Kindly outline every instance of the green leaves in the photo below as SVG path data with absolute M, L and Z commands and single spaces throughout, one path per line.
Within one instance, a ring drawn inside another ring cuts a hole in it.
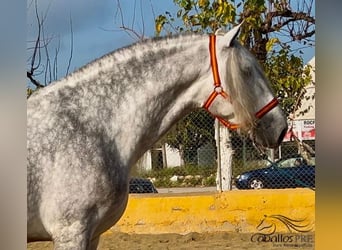
M 155 29 L 157 34 L 161 34 L 160 33 L 163 27 L 167 21 L 167 20 L 166 16 L 162 15 L 160 15 L 156 18 L 155 23 Z
M 267 52 L 271 52 L 273 48 L 273 46 L 277 43 L 279 43 L 279 39 L 277 38 L 272 38 L 268 40 L 266 44 L 266 50 Z
M 169 131 L 164 140 L 168 145 L 179 150 L 184 158 L 183 159 L 185 163 L 190 163 L 194 159 L 197 154 L 197 149 L 206 144 L 207 143 L 214 143 L 214 119 L 206 110 L 200 109 L 202 110 L 195 111 L 191 113 L 176 124 L 174 128 L 170 131 Z
M 214 137 L 213 129 L 214 123 L 214 118 L 204 110 L 199 110 L 191 113 L 183 119 L 167 134 L 166 139 L 168 144 L 174 148 L 181 149 L 180 145 L 187 150 L 196 150 L 203 145 L 208 142 L 213 141 Z
M 30 88 L 27 88 L 27 98 L 28 98 L 33 94 L 34 90 Z
M 264 65 L 265 72 L 270 81 L 272 86 L 280 100 L 280 102 L 286 114 L 288 115 L 293 112 L 297 108 L 295 104 L 300 97 L 301 99 L 302 92 L 305 86 L 306 86 L 311 82 L 310 67 L 304 65 L 302 58 L 296 56 L 290 53 L 288 49 L 281 49 L 279 52 L 271 54 L 267 59 Z
M 203 32 L 211 33 L 215 32 L 218 28 L 227 26 L 229 24 L 234 22 L 236 15 L 236 11 L 234 6 L 231 1 L 223 0 L 212 1 L 206 0 L 191 1 L 189 0 L 174 0 L 174 3 L 180 7 L 176 15 L 179 20 L 180 18 L 184 26 L 182 28 L 181 26 L 174 28 L 177 33 L 184 31 Z M 158 16 L 155 21 L 156 23 L 156 32 L 158 36 L 164 27 L 165 30 L 166 24 L 170 24 L 169 18 L 165 14 L 164 18 Z

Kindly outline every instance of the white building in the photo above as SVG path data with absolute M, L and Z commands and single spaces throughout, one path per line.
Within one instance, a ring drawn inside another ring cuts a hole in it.
M 161 148 L 156 148 L 148 150 L 138 162 L 137 165 L 138 170 L 139 169 L 150 170 L 153 168 L 151 167 L 163 168 L 163 166 L 170 167 L 180 166 L 181 165 L 181 161 L 180 157 L 179 152 L 178 150 L 171 149 L 166 143 L 163 150 L 162 146 Z M 165 150 L 165 153 L 162 151 Z

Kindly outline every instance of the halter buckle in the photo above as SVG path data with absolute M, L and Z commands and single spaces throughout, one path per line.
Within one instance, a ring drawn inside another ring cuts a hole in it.
M 220 86 L 216 86 L 214 89 L 216 93 L 221 94 L 222 94 L 223 90 L 224 89 Z
M 223 89 L 221 85 L 219 86 L 215 86 L 214 91 L 215 92 L 220 95 L 224 98 L 226 99 L 228 98 L 230 102 L 229 96 Z

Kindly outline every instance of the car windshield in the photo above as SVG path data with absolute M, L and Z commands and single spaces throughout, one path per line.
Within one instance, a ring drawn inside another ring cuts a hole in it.
M 315 165 L 315 157 L 311 157 L 308 161 L 305 160 L 301 157 L 293 157 L 295 158 L 281 159 L 278 161 L 277 162 L 277 166 L 281 168 L 286 168 L 299 166 L 304 165 Z

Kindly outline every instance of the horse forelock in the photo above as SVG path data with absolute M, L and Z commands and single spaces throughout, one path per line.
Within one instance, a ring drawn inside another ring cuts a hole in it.
M 260 73 L 261 70 L 259 64 L 249 51 L 237 42 L 234 42 L 233 47 L 229 49 L 229 55 L 227 58 L 227 70 L 226 79 L 229 93 L 231 97 L 235 116 L 241 127 L 241 131 L 247 131 L 251 129 L 255 126 L 255 104 L 256 98 L 262 98 L 253 96 L 254 90 L 251 90 L 251 84 L 256 84 L 254 83 L 260 79 L 255 79 L 263 76 Z

